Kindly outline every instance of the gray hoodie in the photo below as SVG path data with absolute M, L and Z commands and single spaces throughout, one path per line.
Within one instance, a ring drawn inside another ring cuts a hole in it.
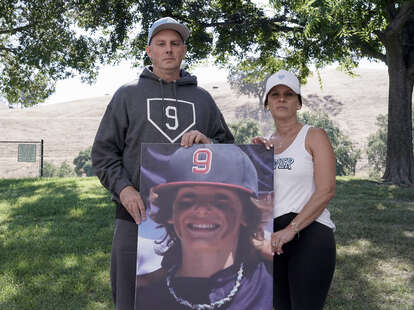
M 134 186 L 139 192 L 141 143 L 179 143 L 183 134 L 190 130 L 198 130 L 211 139 L 216 143 L 233 143 L 234 139 L 222 115 L 210 94 L 198 86 L 196 77 L 183 70 L 180 73 L 180 79 L 169 83 L 159 78 L 151 72 L 151 67 L 146 67 L 138 80 L 123 86 L 116 92 L 108 105 L 97 132 L 92 149 L 92 163 L 97 175 L 103 186 L 112 193 L 113 200 L 117 202 L 116 218 L 134 221 L 128 212 L 120 205 L 119 194 L 122 189 L 129 185 Z

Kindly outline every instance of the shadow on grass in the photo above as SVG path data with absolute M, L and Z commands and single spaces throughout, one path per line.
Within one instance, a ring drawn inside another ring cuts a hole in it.
M 49 179 L 0 180 L 0 309 L 43 309 L 113 309 L 109 284 L 109 257 L 113 228 L 114 208 L 107 193 L 95 178 Z M 413 271 L 414 267 L 414 190 L 410 188 L 400 188 L 352 178 L 338 178 L 336 195 L 329 207 L 337 227 L 336 236 L 338 253 L 335 276 L 327 301 L 326 309 L 413 309 L 414 283 Z
M 95 178 L 75 179 L 46 179 L 0 180 L 0 238 L 3 239 L 0 246 L 0 279 L 0 309 L 112 309 L 112 304 L 109 283 L 109 256 L 112 238 L 114 209 L 108 195 Z
M 337 264 L 333 284 L 327 300 L 327 309 L 413 309 L 414 276 L 412 272 L 414 268 L 414 190 L 410 188 L 401 188 L 364 180 L 345 178 L 338 178 L 336 195 L 329 207 L 337 228 L 335 235 L 337 243 Z

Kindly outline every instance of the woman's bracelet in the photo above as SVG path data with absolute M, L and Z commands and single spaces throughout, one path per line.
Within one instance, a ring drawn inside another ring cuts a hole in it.
M 299 235 L 300 229 L 299 231 L 298 226 L 296 222 L 294 221 L 293 220 L 290 224 L 290 225 L 293 229 L 296 234 L 297 234 L 297 235 L 299 239 Z

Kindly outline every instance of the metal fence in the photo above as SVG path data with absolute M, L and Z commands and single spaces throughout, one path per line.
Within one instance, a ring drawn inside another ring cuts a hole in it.
M 42 138 L 40 141 L 0 141 L 0 178 L 14 178 L 37 177 L 43 177 L 44 142 Z

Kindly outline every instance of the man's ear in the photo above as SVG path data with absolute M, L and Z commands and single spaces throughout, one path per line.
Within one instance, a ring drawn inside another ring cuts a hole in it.
M 151 59 L 151 49 L 149 45 L 146 45 L 145 50 L 149 58 Z

